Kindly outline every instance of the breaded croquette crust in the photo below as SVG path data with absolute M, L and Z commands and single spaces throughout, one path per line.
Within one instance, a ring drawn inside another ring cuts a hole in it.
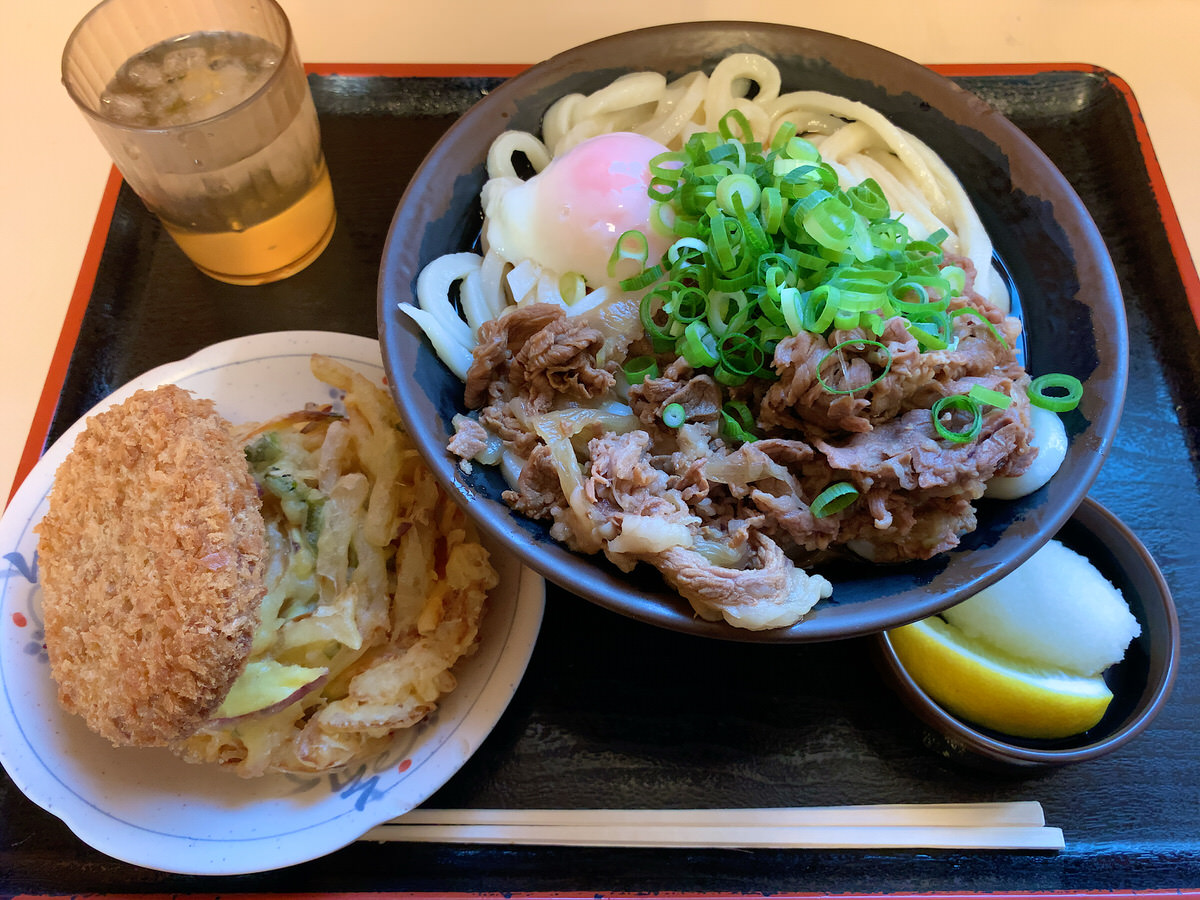
M 37 530 L 47 649 L 61 704 L 117 745 L 162 746 L 190 735 L 211 716 L 245 666 L 265 589 L 263 571 L 266 549 L 260 499 L 241 447 L 211 403 L 170 385 L 136 393 L 122 404 L 91 417 L 56 475 L 47 513 Z

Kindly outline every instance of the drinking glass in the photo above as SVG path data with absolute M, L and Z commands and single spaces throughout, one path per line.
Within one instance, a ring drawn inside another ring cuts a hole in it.
M 330 240 L 336 219 L 332 188 L 322 149 L 315 108 L 289 22 L 276 0 L 104 0 L 79 23 L 66 43 L 62 60 L 63 83 L 128 183 L 194 264 L 213 278 L 236 284 L 256 284 L 280 280 L 300 270 L 317 258 Z

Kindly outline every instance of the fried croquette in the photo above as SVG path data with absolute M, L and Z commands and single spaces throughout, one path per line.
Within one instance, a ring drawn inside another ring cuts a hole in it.
M 135 393 L 126 402 L 93 416 L 57 472 L 48 511 L 37 529 L 47 648 L 62 707 L 83 717 L 91 728 L 118 745 L 164 746 L 188 736 L 211 717 L 245 666 L 260 613 L 266 550 L 260 498 L 241 446 L 210 401 L 194 398 L 182 388 L 170 385 Z

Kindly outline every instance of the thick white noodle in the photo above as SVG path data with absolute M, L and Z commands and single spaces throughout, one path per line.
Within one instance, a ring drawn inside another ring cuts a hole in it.
M 432 344 L 438 356 L 459 379 L 465 382 L 467 372 L 473 360 L 472 352 L 452 337 L 448 332 L 442 319 L 426 310 L 406 303 L 401 303 L 398 308 L 415 321 L 422 329 Z
M 860 120 L 846 124 L 828 136 L 820 143 L 821 157 L 828 162 L 842 162 L 849 157 L 859 154 L 871 146 L 874 136 L 872 129 Z
M 602 118 L 595 119 L 584 119 L 572 125 L 570 129 L 553 147 L 555 155 L 565 153 L 584 141 L 607 132 L 606 124 Z
M 639 128 L 640 132 L 666 146 L 674 148 L 681 147 L 685 141 L 679 139 L 687 123 L 693 122 L 704 99 L 707 85 L 707 76 L 697 71 L 688 74 L 670 84 L 658 102 L 654 115 Z
M 607 86 L 593 93 L 577 103 L 573 111 L 575 121 L 596 118 L 650 104 L 657 104 L 667 89 L 666 77 L 656 72 L 637 72 L 620 76 Z
M 545 144 L 534 135 L 523 131 L 506 131 L 497 137 L 489 148 L 486 165 L 489 179 L 502 177 L 520 178 L 513 163 L 513 156 L 518 153 L 523 154 L 536 172 L 540 172 L 550 161 L 551 155 Z
M 472 254 L 476 262 L 464 275 L 460 283 L 459 292 L 460 304 L 473 336 L 477 338 L 480 326 L 494 317 L 483 291 L 480 273 L 481 258 Z
M 993 244 L 960 182 L 941 157 L 919 139 L 910 135 L 911 143 L 923 157 L 928 168 L 943 185 L 951 208 L 950 217 L 959 241 L 959 254 L 970 258 L 974 264 L 977 275 L 976 290 L 1005 312 L 1009 312 L 1009 299 L 1008 294 L 992 264 Z
M 716 130 L 719 120 L 730 108 L 739 108 L 746 112 L 748 101 L 744 101 L 753 83 L 758 89 L 751 105 L 759 108 L 773 101 L 780 95 L 781 79 L 777 67 L 768 59 L 757 54 L 739 53 L 727 56 L 718 63 L 709 77 L 704 103 L 706 130 Z M 752 118 L 751 123 L 757 133 L 765 133 L 765 122 L 761 132 Z
M 498 254 L 494 252 L 488 252 L 484 255 L 480 268 L 480 285 L 485 299 L 491 311 L 491 318 L 498 317 L 508 304 L 508 299 L 505 291 L 504 280 L 507 269 L 511 264 Z
M 559 146 L 574 122 L 573 112 L 577 104 L 584 99 L 584 95 L 577 93 L 565 95 L 553 103 L 547 110 L 543 117 L 542 126 L 542 139 L 553 155 L 557 155 Z
M 473 327 L 461 319 L 450 299 L 450 290 L 454 283 L 463 279 L 468 272 L 478 270 L 482 260 L 476 254 L 463 252 L 444 255 L 433 260 L 419 274 L 417 284 L 417 299 L 422 310 L 426 311 L 442 322 L 448 336 L 469 351 L 476 345 Z

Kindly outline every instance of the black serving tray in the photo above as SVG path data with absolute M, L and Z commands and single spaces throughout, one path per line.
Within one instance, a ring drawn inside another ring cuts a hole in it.
M 1063 852 L 626 850 L 357 843 L 323 859 L 275 872 L 239 877 L 186 877 L 139 869 L 91 850 L 0 775 L 0 893 L 463 892 L 940 892 L 1200 890 L 1200 684 L 1191 616 L 1200 606 L 1200 333 L 1188 305 L 1197 282 L 1132 95 L 1119 77 L 1092 66 L 1032 67 L 956 67 L 945 72 L 996 106 L 1046 151 L 1083 197 L 1111 250 L 1126 300 L 1130 332 L 1130 374 L 1124 420 L 1092 495 L 1126 521 L 1155 555 L 1172 589 L 1184 627 L 1182 665 L 1168 706 L 1143 736 L 1110 757 L 1060 770 L 1016 775 L 985 770 L 944 750 L 886 689 L 871 664 L 867 640 L 815 645 L 762 645 L 712 641 L 671 633 L 624 619 L 550 586 L 544 626 L 527 675 L 498 727 L 469 762 L 427 805 L 455 807 L 753 807 L 1040 799 L 1049 823 L 1064 828 L 1067 847 Z M 125 185 L 101 213 L 102 254 L 81 277 L 82 300 L 63 333 L 72 350 L 65 372 L 51 372 L 48 397 L 59 396 L 45 439 L 50 442 L 97 401 L 137 374 L 223 339 L 286 328 L 376 334 L 376 271 L 394 205 L 421 158 L 453 120 L 500 80 L 498 76 L 415 75 L 410 68 L 374 75 L 323 67 L 311 77 L 339 209 L 339 224 L 329 248 L 312 266 L 284 283 L 250 288 L 220 284 L 195 271 Z

